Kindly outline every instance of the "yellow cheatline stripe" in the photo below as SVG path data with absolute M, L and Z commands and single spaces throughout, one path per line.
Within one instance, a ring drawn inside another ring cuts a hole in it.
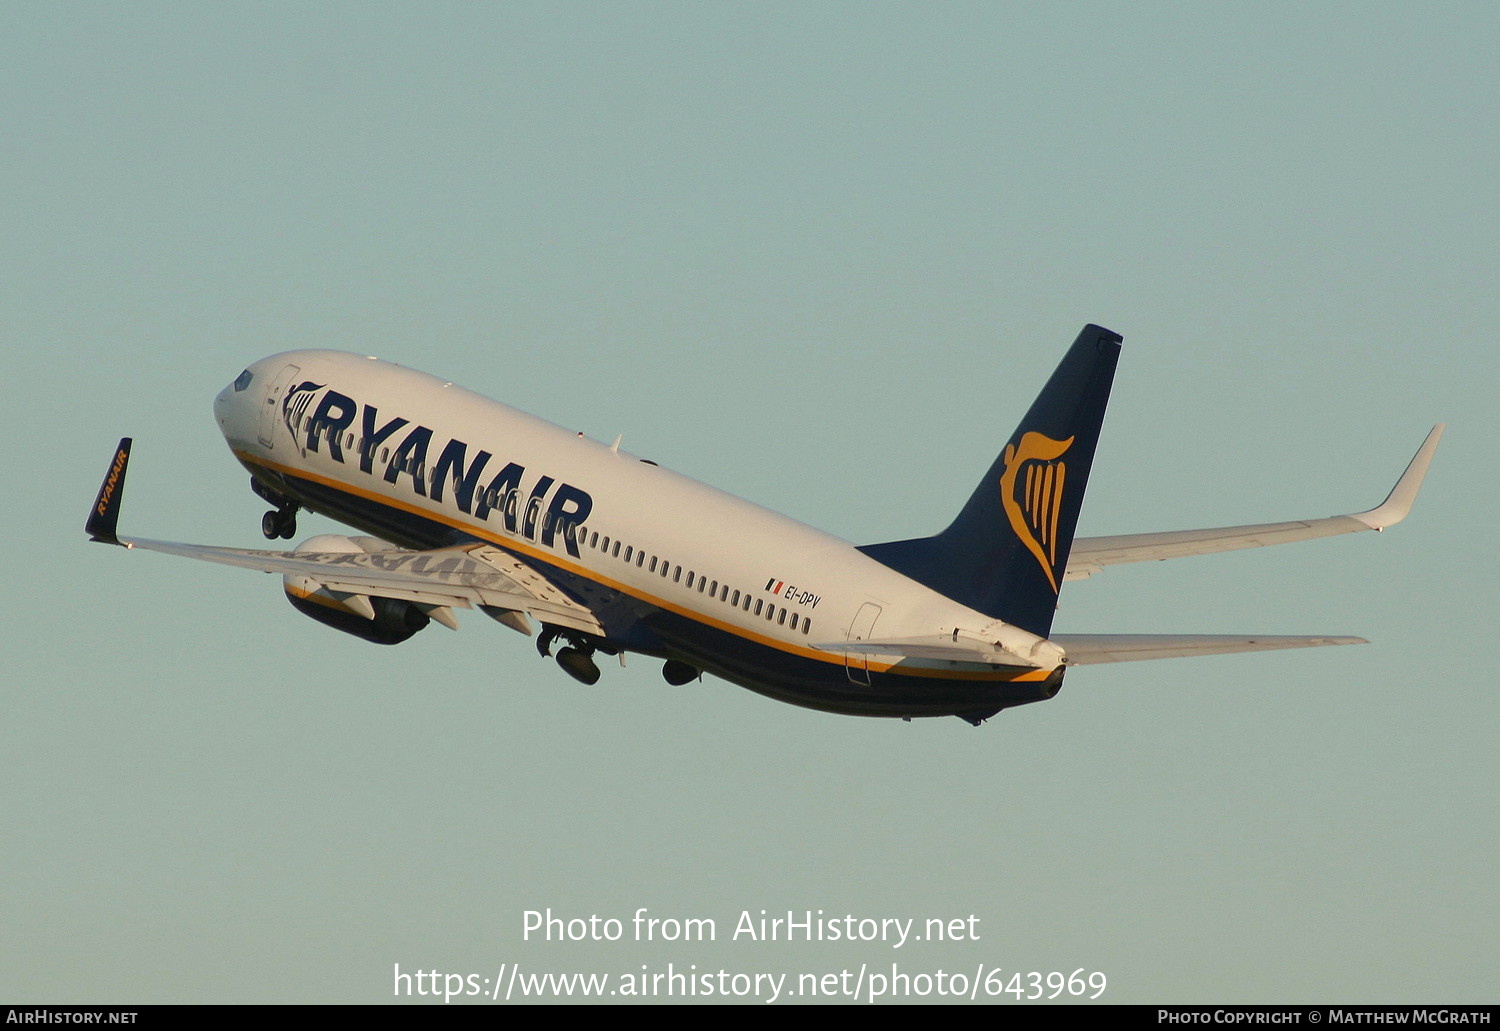
M 592 582 L 757 644 L 812 660 L 842 667 L 846 665 L 843 657 L 768 637 L 649 593 L 572 562 L 554 552 L 542 549 L 525 540 L 498 537 L 487 528 L 456 520 L 445 512 L 435 512 L 415 504 L 369 491 L 344 481 L 267 460 L 240 450 L 232 451 L 243 464 L 269 469 L 288 476 L 314 482 L 346 494 L 352 494 L 384 507 L 398 509 L 450 527 L 509 551 L 516 551 L 561 568 Z M 896 668 L 899 664 L 870 661 L 867 665 L 871 671 L 927 678 L 1011 682 L 1043 681 L 1052 671 L 1041 669 L 1018 674 L 911 667 Z
M 284 585 L 284 592 L 289 596 L 336 611 L 346 614 L 356 614 L 330 596 L 320 593 L 316 590 L 311 591 Z

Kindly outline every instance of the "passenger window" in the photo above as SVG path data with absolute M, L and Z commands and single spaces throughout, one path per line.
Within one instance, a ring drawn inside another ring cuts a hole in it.
M 754 607 L 754 615 L 759 616 L 762 612 L 763 604 L 762 600 L 756 599 Z
M 691 571 L 689 571 L 686 580 L 686 586 L 689 590 L 693 588 L 695 579 L 695 574 Z
M 657 569 L 658 561 L 657 556 L 652 556 L 650 560 L 649 569 L 650 572 L 655 573 Z
M 783 608 L 779 610 L 777 619 L 778 625 L 785 625 L 786 622 L 787 610 Z
M 799 618 L 797 614 L 793 613 L 791 617 L 790 622 L 790 629 L 794 630 L 794 631 L 798 629 Z
M 637 553 L 636 563 L 637 567 L 643 567 L 645 563 L 646 553 L 642 551 Z
M 627 564 L 631 562 L 633 551 L 633 546 L 626 546 L 625 550 L 624 559 Z
M 740 592 L 734 589 L 731 604 L 732 605 L 737 607 L 739 605 L 740 597 Z
M 681 577 L 682 571 L 680 565 L 674 566 L 673 575 L 673 579 L 674 583 L 681 581 Z

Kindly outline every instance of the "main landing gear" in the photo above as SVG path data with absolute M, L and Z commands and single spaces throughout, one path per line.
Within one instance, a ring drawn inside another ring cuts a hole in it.
M 677 659 L 669 659 L 663 665 L 662 674 L 665 681 L 671 686 L 681 686 L 701 677 L 701 670 Z
M 623 654 L 618 645 L 608 640 L 551 625 L 544 624 L 536 640 L 537 651 L 544 657 L 552 657 L 566 673 L 583 684 L 594 685 L 600 680 L 600 671 L 593 658 L 596 651 L 611 655 Z M 664 679 L 673 686 L 683 685 L 701 677 L 702 671 L 696 667 L 676 659 L 668 659 L 662 669 Z M 567 643 L 553 655 L 550 647 L 560 638 Z
M 556 655 L 556 660 L 561 668 L 576 680 L 587 685 L 594 685 L 600 678 L 600 671 L 590 655 L 582 650 L 564 646 Z
M 581 636 L 554 626 L 545 626 L 537 639 L 538 653 L 545 657 L 553 657 L 550 649 L 553 642 L 561 636 L 569 643 L 557 652 L 555 659 L 560 667 L 574 679 L 587 685 L 594 685 L 600 678 L 600 672 L 592 657 L 595 647 Z

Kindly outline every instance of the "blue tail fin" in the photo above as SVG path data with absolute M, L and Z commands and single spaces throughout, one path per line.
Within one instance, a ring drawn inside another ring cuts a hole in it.
M 1084 328 L 954 522 L 937 536 L 865 546 L 858 549 L 895 570 L 967 606 L 1043 637 L 1049 633 L 1119 354 L 1122 336 L 1091 324 Z

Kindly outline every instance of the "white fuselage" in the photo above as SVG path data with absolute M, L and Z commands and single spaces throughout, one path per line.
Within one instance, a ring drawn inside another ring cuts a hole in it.
M 886 640 L 1011 629 L 914 582 L 831 535 L 429 375 L 371 358 L 313 349 L 262 359 L 215 400 L 215 414 L 231 449 L 256 478 L 300 504 L 408 548 L 432 548 L 482 541 L 515 553 L 594 611 L 612 643 L 624 648 L 677 659 L 775 697 L 833 711 L 887 715 L 929 715 L 1021 701 L 1050 670 L 997 672 L 994 666 L 943 661 L 922 662 L 830 649 L 853 638 Z

